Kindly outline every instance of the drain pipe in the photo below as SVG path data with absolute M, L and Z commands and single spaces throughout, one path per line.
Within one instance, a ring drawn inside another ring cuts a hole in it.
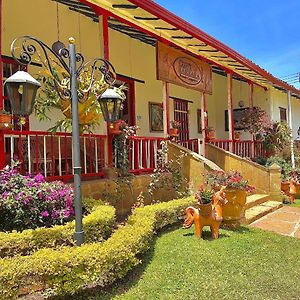
M 288 101 L 288 124 L 291 130 L 291 138 L 290 142 L 291 152 L 291 160 L 292 168 L 295 168 L 295 164 L 294 147 L 293 137 L 292 124 L 292 115 L 291 98 L 291 94 L 290 90 L 287 91 Z

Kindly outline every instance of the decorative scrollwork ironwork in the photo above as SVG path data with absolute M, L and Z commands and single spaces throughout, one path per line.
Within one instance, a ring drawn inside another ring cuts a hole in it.
M 55 83 L 59 94 L 62 99 L 70 99 L 71 95 L 69 83 L 64 83 L 66 78 L 60 78 L 56 71 L 57 67 L 59 67 L 66 71 L 66 74 L 70 74 L 69 62 L 70 54 L 68 49 L 64 48 L 59 50 L 58 54 L 54 52 L 51 48 L 37 38 L 26 35 L 17 38 L 12 42 L 11 49 L 12 57 L 22 65 L 28 65 L 34 61 L 42 64 L 45 68 L 49 70 Z M 114 68 L 109 61 L 100 58 L 94 59 L 85 63 L 83 55 L 80 53 L 76 53 L 77 68 L 76 75 L 78 78 L 83 71 L 88 72 L 90 80 L 87 88 L 83 89 L 78 88 L 79 101 L 85 101 L 88 97 L 91 89 L 96 79 L 96 72 L 100 72 L 107 84 L 112 85 L 116 79 L 116 73 Z

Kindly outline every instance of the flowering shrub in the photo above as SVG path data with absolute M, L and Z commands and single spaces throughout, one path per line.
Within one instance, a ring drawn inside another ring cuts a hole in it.
M 244 117 L 239 121 L 238 126 L 244 129 L 244 131 L 248 131 L 249 133 L 253 134 L 257 137 L 262 138 L 272 127 L 272 122 L 270 118 L 266 112 L 258 107 L 254 107 L 252 108 L 248 108 L 245 113 Z
M 276 121 L 277 122 L 272 122 L 272 126 L 267 131 L 264 137 L 263 138 L 263 143 L 266 148 L 270 151 L 277 152 L 281 152 L 284 148 L 290 144 L 291 140 L 291 130 L 287 123 L 286 122 L 282 122 Z
M 174 120 L 170 122 L 171 127 L 175 129 L 179 129 L 181 125 L 181 122 L 176 120 Z
M 14 166 L 10 167 L 8 166 L 0 172 L 0 230 L 6 231 L 16 230 L 21 231 L 25 229 L 41 227 L 43 226 L 48 227 L 58 224 L 62 224 L 71 219 L 74 214 L 73 203 L 73 191 L 71 187 L 66 186 L 61 182 L 46 182 L 43 176 L 39 174 L 33 177 L 29 176 L 22 176 Z
M 205 188 L 202 186 L 201 186 L 198 192 L 195 193 L 195 198 L 198 200 L 199 204 L 207 204 L 211 202 L 214 194 L 214 191 L 210 189 L 206 188 Z
M 208 173 L 207 178 L 208 182 L 213 186 L 226 186 L 227 189 L 234 189 L 245 190 L 248 192 L 252 192 L 254 189 L 254 187 L 248 184 L 248 180 L 244 179 L 242 175 L 239 172 L 235 171 L 226 172 L 222 171 L 214 171 L 216 172 L 212 172 Z
M 120 126 L 121 134 L 115 136 L 113 141 L 114 145 L 114 156 L 119 173 L 120 176 L 128 176 L 129 174 L 129 147 L 128 138 L 136 135 L 136 131 L 140 128 L 137 126 L 129 126 L 125 121 L 120 124 Z

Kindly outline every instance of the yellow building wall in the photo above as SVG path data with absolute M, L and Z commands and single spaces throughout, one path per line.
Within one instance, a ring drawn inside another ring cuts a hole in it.
M 162 103 L 163 85 L 161 81 L 156 80 L 156 51 L 154 47 L 133 39 L 126 35 L 109 29 L 110 62 L 115 66 L 117 73 L 144 81 L 146 83 L 135 82 L 135 99 L 136 121 L 140 128 L 138 135 L 151 136 L 163 136 L 162 132 L 150 132 L 148 102 Z M 56 2 L 49 0 L 27 0 L 24 6 L 24 0 L 5 0 L 3 4 L 2 19 L 2 54 L 10 57 L 10 45 L 13 39 L 21 35 L 32 35 L 51 45 L 57 38 Z M 89 18 L 69 10 L 67 6 L 59 4 L 59 18 L 60 40 L 66 44 L 70 35 L 76 39 L 77 51 L 82 53 L 87 60 L 94 57 L 102 57 L 102 51 L 101 24 L 94 22 Z M 208 125 L 216 128 L 216 138 L 221 139 L 228 139 L 228 134 L 225 130 L 225 111 L 227 107 L 227 78 L 213 72 L 213 94 L 206 97 L 208 116 Z M 274 89 L 267 91 L 258 86 L 254 85 L 254 106 L 258 106 L 270 113 L 275 121 L 279 119 L 279 107 L 287 107 L 287 98 L 286 94 Z M 202 138 L 197 129 L 197 109 L 200 109 L 200 102 L 201 96 L 200 92 L 170 84 L 170 96 L 193 101 L 189 105 L 189 120 L 190 138 Z M 245 108 L 249 106 L 249 85 L 245 82 L 233 80 L 233 108 L 239 108 L 238 102 L 243 99 Z M 30 116 L 31 130 L 45 130 L 53 125 L 63 115 L 58 111 L 54 111 L 50 122 L 39 122 L 34 115 Z M 293 112 L 293 129 L 294 137 L 299 126 L 297 118 L 300 112 L 299 100 L 292 98 Z M 106 134 L 106 123 L 101 120 L 101 125 L 95 132 Z M 173 100 L 170 99 L 170 121 L 174 116 Z M 29 72 L 36 75 L 40 68 L 34 67 L 29 67 Z M 242 139 L 250 138 L 249 134 L 242 132 Z
M 2 55 L 11 56 L 10 45 L 14 38 L 24 35 L 30 35 L 39 39 L 50 46 L 58 39 L 57 32 L 56 2 L 48 0 L 7 0 L 3 1 L 2 16 Z M 67 46 L 69 37 L 74 37 L 76 41 L 77 52 L 83 53 L 86 60 L 95 57 L 101 57 L 101 40 L 99 34 L 100 31 L 98 23 L 93 22 L 90 18 L 85 17 L 69 10 L 67 6 L 59 4 L 59 18 L 60 40 Z M 59 110 L 55 110 L 51 115 L 51 121 L 47 122 L 39 122 L 33 113 L 30 117 L 30 130 L 46 130 L 50 127 L 63 116 Z M 35 78 L 41 69 L 40 67 L 29 66 L 28 70 Z M 106 127 L 103 121 L 102 126 L 97 129 L 97 133 L 106 133 Z

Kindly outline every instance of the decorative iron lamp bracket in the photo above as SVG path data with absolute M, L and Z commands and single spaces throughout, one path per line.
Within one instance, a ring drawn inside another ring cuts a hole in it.
M 68 74 L 68 78 L 70 78 L 71 71 L 69 65 L 70 54 L 68 49 L 64 48 L 60 49 L 57 55 L 49 46 L 48 46 L 43 42 L 32 36 L 25 35 L 17 38 L 11 43 L 11 52 L 14 59 L 21 65 L 28 65 L 34 61 L 42 64 L 51 74 L 60 97 L 65 100 L 71 100 L 71 95 L 70 80 L 62 80 L 66 78 L 60 78 L 56 71 L 56 68 L 61 68 Z M 76 67 L 75 74 L 77 78 L 84 71 L 89 71 L 90 81 L 86 89 L 77 88 L 78 99 L 81 103 L 88 99 L 89 95 L 94 83 L 96 74 L 100 72 L 106 82 L 109 86 L 113 85 L 116 79 L 116 73 L 114 68 L 110 62 L 104 59 L 98 58 L 85 62 L 83 55 L 80 53 L 76 53 Z

